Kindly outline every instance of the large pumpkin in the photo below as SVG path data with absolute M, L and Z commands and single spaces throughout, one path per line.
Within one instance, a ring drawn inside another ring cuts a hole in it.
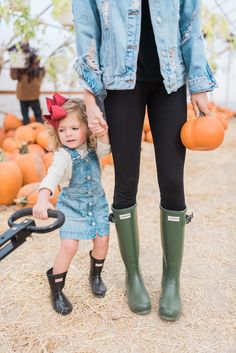
M 34 182 L 38 182 L 42 180 L 46 173 L 46 171 L 41 157 L 37 154 L 33 152 L 29 152 L 28 148 L 26 144 L 24 144 L 20 149 L 19 153 L 15 156 L 14 160 L 18 165 L 22 173 L 23 177 L 23 184 L 26 184 Z
M 22 125 L 22 122 L 16 115 L 8 113 L 4 115 L 3 124 L 4 131 L 13 130 L 14 130 L 18 127 Z
M 18 208 L 31 207 L 32 207 L 36 204 L 38 196 L 38 191 L 40 184 L 40 182 L 36 182 L 34 183 L 30 183 L 25 185 L 20 188 L 14 201 L 16 204 Z M 57 187 L 54 193 L 53 197 L 50 198 L 49 201 L 51 204 L 55 205 L 57 201 L 60 191 L 59 187 Z
M 35 143 L 36 141 L 37 134 L 36 129 L 33 129 L 30 125 L 27 125 L 19 126 L 16 130 L 14 138 L 17 140 L 26 141 L 24 142 L 31 143 Z
M 7 161 L 5 157 L 4 153 L 1 149 L 0 152 L 0 204 L 3 205 L 11 205 L 13 202 L 16 196 L 18 191 L 22 185 L 23 183 L 23 179 L 22 174 L 19 167 L 18 166 L 14 161 Z
M 224 137 L 224 128 L 222 124 L 219 120 L 214 117 L 210 116 L 200 116 L 200 117 L 189 120 L 182 126 L 180 135 L 183 145 L 187 148 L 191 150 L 213 150 L 217 148 L 223 141 Z

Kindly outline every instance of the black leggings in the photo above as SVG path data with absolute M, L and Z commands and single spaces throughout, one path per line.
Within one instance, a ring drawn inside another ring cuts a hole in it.
M 120 209 L 130 207 L 135 204 L 139 178 L 141 139 L 146 105 L 147 106 L 150 125 L 154 142 L 155 154 L 159 187 L 160 191 L 161 205 L 165 209 L 178 211 L 185 209 L 184 185 L 183 178 L 185 155 L 185 149 L 180 140 L 180 130 L 187 117 L 186 96 L 186 87 L 182 86 L 179 90 L 168 95 L 163 84 L 157 81 L 137 81 L 135 88 L 132 90 L 109 90 L 108 95 L 104 101 L 114 162 L 115 172 L 115 186 L 113 204 L 113 208 Z

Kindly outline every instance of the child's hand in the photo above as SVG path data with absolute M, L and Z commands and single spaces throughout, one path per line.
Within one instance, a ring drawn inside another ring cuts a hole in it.
M 47 209 L 54 209 L 54 207 L 49 201 L 43 202 L 38 201 L 35 205 L 34 204 L 32 215 L 33 213 L 33 217 L 44 220 L 44 219 L 48 219 Z
M 94 135 L 98 138 L 103 136 L 108 133 L 108 129 L 107 127 L 103 127 L 98 119 L 94 119 L 90 124 L 90 129 Z

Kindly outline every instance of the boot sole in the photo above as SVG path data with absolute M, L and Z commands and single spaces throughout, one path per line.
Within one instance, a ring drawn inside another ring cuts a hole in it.
M 172 322 L 176 321 L 180 318 L 180 314 L 175 317 L 172 318 L 167 316 L 162 315 L 159 313 L 160 318 L 166 321 L 172 321 Z
M 56 309 L 53 305 L 52 307 L 57 314 L 64 316 L 68 315 L 72 312 L 73 308 L 69 311 L 65 312 L 61 312 L 57 310 Z
M 136 314 L 141 315 L 146 315 L 150 313 L 151 312 L 151 308 L 150 310 L 139 311 L 135 311 L 130 308 L 131 311 Z
M 104 298 L 106 294 L 107 293 L 101 294 L 99 295 L 95 293 L 91 290 L 91 294 L 92 293 L 94 297 L 99 298 Z

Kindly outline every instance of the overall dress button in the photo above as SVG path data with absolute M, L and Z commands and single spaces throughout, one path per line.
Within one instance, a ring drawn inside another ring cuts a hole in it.
M 92 216 L 92 212 L 88 212 L 88 215 L 91 216 Z
M 87 180 L 90 180 L 91 178 L 91 176 L 89 174 L 87 177 Z
M 92 222 L 92 225 L 95 226 L 97 224 L 94 222 Z

